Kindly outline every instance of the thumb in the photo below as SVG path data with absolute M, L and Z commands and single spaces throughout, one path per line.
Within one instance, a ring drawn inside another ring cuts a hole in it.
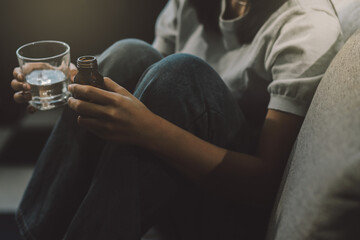
M 70 63 L 69 70 L 70 75 L 70 79 L 72 83 L 74 82 L 74 78 L 77 73 L 78 73 L 78 69 L 76 67 L 73 63 Z

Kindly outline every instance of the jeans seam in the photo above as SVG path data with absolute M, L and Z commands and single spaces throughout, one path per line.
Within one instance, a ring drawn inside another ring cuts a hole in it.
M 210 107 L 206 104 L 206 101 L 203 101 L 205 104 L 203 112 L 196 117 L 193 121 L 186 126 L 185 127 L 186 130 L 190 129 L 192 125 L 193 125 L 206 114 L 207 116 L 207 131 L 206 136 L 208 139 L 208 141 L 211 141 L 212 136 L 210 136 L 210 131 L 209 116 L 209 112 L 211 112 L 220 116 L 223 118 L 223 113 L 222 113 L 211 107 Z

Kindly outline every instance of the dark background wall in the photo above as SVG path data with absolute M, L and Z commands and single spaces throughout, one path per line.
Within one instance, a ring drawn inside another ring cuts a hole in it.
M 154 31 L 154 25 L 157 16 L 167 1 L 167 0 L 49 0 L 0 0 L 0 7 L 0 119 L 0 124 L 8 124 L 18 120 L 23 115 L 24 111 L 25 105 L 15 104 L 12 99 L 13 92 L 10 87 L 10 82 L 12 79 L 12 71 L 14 67 L 18 65 L 15 53 L 16 49 L 21 45 L 32 41 L 43 40 L 58 40 L 67 42 L 71 48 L 71 55 L 73 63 L 79 55 L 94 54 L 100 53 L 109 46 L 116 41 L 125 38 L 139 38 L 151 43 L 153 39 Z

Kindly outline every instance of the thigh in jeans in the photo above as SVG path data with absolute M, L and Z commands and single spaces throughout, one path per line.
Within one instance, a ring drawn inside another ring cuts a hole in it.
M 135 91 L 135 96 L 142 100 L 149 109 L 180 127 L 215 145 L 242 152 L 252 152 L 253 146 L 251 132 L 238 105 L 220 77 L 210 66 L 198 58 L 187 54 L 175 54 L 164 59 L 150 67 Z M 186 182 L 186 187 L 181 186 L 180 191 L 163 216 L 158 226 L 162 233 L 166 232 L 166 239 L 233 239 L 242 234 L 240 228 L 238 234 L 236 230 L 237 222 L 233 222 L 232 210 L 236 207 L 200 189 L 194 183 Z

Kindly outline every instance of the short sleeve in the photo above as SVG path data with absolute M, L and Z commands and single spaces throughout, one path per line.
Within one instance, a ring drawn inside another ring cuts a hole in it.
M 290 113 L 301 116 L 305 116 L 317 87 L 322 77 L 330 63 L 342 45 L 341 30 L 337 17 L 324 11 L 313 10 L 310 12 L 301 14 L 294 16 L 282 27 L 265 60 L 265 66 L 272 76 L 272 82 L 268 85 L 268 90 L 270 94 L 270 100 L 268 108 Z
M 164 55 L 169 55 L 175 52 L 175 45 L 177 33 L 177 16 L 179 5 L 178 0 L 169 0 L 165 7 L 160 14 L 156 22 L 155 31 L 155 38 L 153 43 L 153 47 L 155 48 Z

